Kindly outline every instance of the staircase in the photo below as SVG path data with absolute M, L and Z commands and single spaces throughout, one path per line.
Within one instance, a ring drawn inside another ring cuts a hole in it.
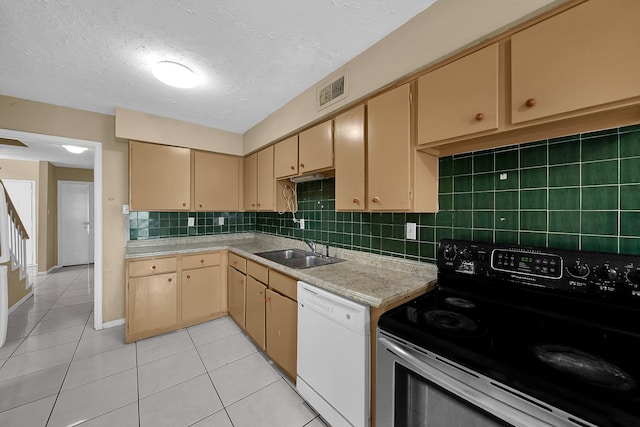
M 0 302 L 0 348 L 6 340 L 7 322 L 9 307 L 9 289 L 26 289 L 31 286 L 28 279 L 26 249 L 26 241 L 29 237 L 13 203 L 3 184 L 0 179 Z

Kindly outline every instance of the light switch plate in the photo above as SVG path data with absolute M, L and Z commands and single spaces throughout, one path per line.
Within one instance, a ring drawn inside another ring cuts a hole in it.
M 218 220 L 218 225 L 224 225 L 225 219 L 224 221 L 224 217 L 219 217 Z
M 188 226 L 190 227 L 195 226 L 195 218 L 193 217 L 189 217 L 188 220 Z
M 416 232 L 417 226 L 416 228 L 416 223 L 414 223 L 408 222 L 410 223 L 406 223 L 406 238 L 410 240 L 416 240 Z

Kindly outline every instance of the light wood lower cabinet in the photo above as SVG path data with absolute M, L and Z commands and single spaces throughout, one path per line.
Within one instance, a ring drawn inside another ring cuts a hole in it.
M 266 351 L 269 356 L 286 372 L 289 377 L 295 381 L 296 377 L 297 359 L 297 302 L 268 288 L 266 291 L 266 332 L 267 346 Z
M 172 327 L 178 323 L 178 285 L 177 276 L 175 272 L 144 277 L 130 278 L 128 286 L 129 316 L 127 316 L 127 335 L 153 334 L 153 331 L 160 331 Z
M 244 273 L 229 266 L 228 269 L 228 311 L 230 316 L 240 327 L 245 328 L 245 303 L 246 281 L 246 277 Z
M 265 301 L 267 286 L 252 277 L 248 277 L 246 291 L 246 319 L 245 323 L 246 331 L 259 346 L 264 351 L 266 347 L 265 332 Z
M 226 271 L 227 258 L 225 252 L 219 251 L 198 254 L 130 260 L 126 261 L 126 326 L 125 339 L 127 343 L 217 318 L 227 314 L 226 298 L 226 289 L 223 285 Z

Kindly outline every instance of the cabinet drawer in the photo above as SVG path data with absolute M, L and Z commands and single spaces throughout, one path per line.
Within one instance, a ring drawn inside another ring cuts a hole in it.
M 266 267 L 253 261 L 247 260 L 247 274 L 252 277 L 265 284 L 269 284 L 269 271 L 268 267 Z
M 212 253 L 204 253 L 192 255 L 182 255 L 182 270 L 190 269 L 220 265 L 221 259 L 221 252 L 216 252 Z
M 229 265 L 237 270 L 241 272 L 246 273 L 246 259 L 233 253 L 229 252 L 228 258 L 229 260 Z
M 177 268 L 177 261 L 176 257 L 169 257 L 167 258 L 161 258 L 149 259 L 134 261 L 129 261 L 129 277 L 133 277 L 146 276 L 171 272 L 175 272 Z
M 272 270 L 270 273 L 269 287 L 274 290 L 292 299 L 297 301 L 297 280 Z

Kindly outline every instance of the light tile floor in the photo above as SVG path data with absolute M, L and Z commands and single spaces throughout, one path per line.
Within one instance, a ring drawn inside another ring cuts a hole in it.
M 7 342 L 0 350 L 0 427 L 73 426 L 149 426 L 248 427 L 263 426 L 286 427 L 324 427 L 322 420 L 304 402 L 284 375 L 268 361 L 233 322 L 224 318 L 130 344 L 124 345 L 124 326 L 95 331 L 93 327 L 93 272 L 91 267 L 81 266 L 63 268 L 52 274 L 36 277 L 33 296 L 10 315 Z

